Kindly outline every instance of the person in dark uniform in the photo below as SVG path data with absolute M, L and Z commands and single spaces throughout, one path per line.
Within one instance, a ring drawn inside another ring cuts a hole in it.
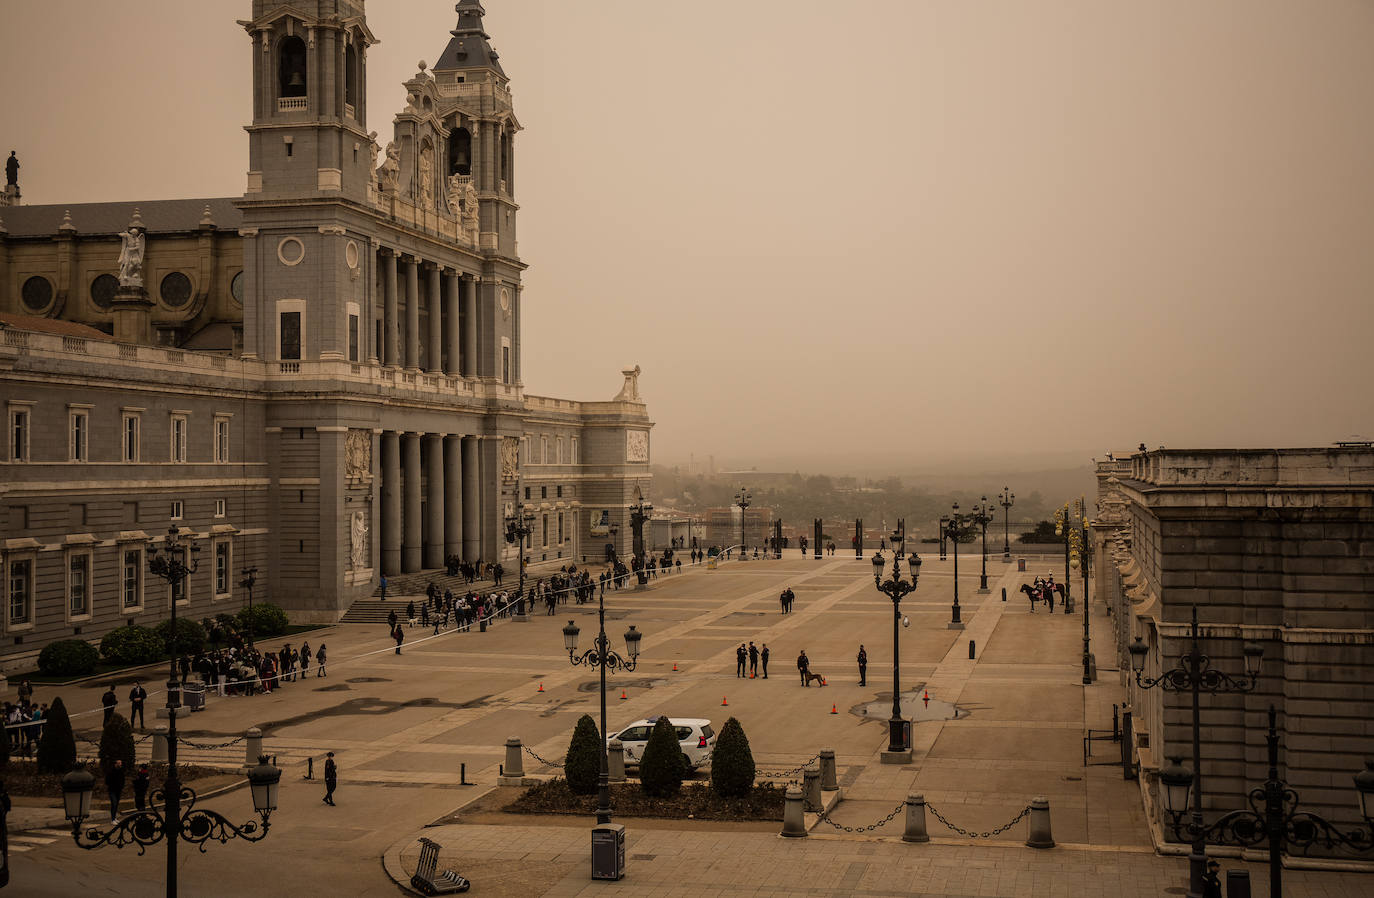
M 766 644 L 763 644 L 761 650 L 760 656 L 762 664 L 762 678 L 767 679 L 768 677 L 768 665 L 770 652 Z
M 112 684 L 103 695 L 101 699 L 104 711 L 103 724 L 108 724 L 117 706 L 117 699 Z
M 742 678 L 746 677 L 746 668 L 747 650 L 745 644 L 741 643 L 737 650 L 737 678 Z
M 132 725 L 135 718 L 139 719 L 137 725 L 141 728 L 145 726 L 144 717 L 144 708 L 147 697 L 147 693 L 140 681 L 135 681 L 134 685 L 130 692 L 129 697 L 131 704 L 130 724 Z
M 809 686 L 808 678 L 809 670 L 809 660 L 803 648 L 799 654 L 796 664 L 799 671 L 802 686 Z
M 120 800 L 125 783 L 125 773 L 122 760 L 116 759 L 106 772 L 104 777 L 110 804 L 110 817 L 112 823 L 117 820 Z
M 857 658 L 860 680 L 860 686 L 866 686 L 866 679 L 867 655 L 864 647 L 861 643 L 858 653 Z
M 331 750 L 327 755 L 324 770 L 324 778 L 326 789 L 326 793 L 323 799 L 323 802 L 331 806 L 336 806 L 333 795 L 337 787 L 337 779 L 338 777 L 337 766 L 334 760 L 334 754 Z
M 1208 859 L 1205 872 L 1202 880 L 1203 886 L 1202 898 L 1223 898 L 1223 894 L 1220 879 L 1220 863 L 1214 859 Z
M 395 652 L 396 656 L 401 654 L 401 648 L 405 638 L 404 630 L 398 625 L 393 630 L 392 635 L 396 643 Z
M 133 793 L 136 810 L 143 811 L 146 807 L 146 798 L 150 783 L 150 776 L 147 764 L 140 764 L 133 780 Z
M 751 641 L 748 648 L 749 665 L 751 678 L 757 677 L 758 673 L 759 651 L 755 644 Z

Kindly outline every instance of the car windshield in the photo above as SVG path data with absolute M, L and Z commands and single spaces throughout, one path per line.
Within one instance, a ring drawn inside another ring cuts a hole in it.
M 628 728 L 615 737 L 623 742 L 630 741 L 647 741 L 652 728 L 641 725 L 639 726 L 633 726 Z

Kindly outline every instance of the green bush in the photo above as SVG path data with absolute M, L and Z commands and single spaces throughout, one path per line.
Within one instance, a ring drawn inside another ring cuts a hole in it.
M 131 776 L 134 768 L 134 739 L 131 723 L 116 711 L 104 727 L 100 741 L 98 758 L 102 772 L 107 773 L 113 769 L 115 761 L 123 760 L 125 773 Z
M 747 737 L 736 718 L 730 717 L 719 732 L 712 756 L 710 779 L 712 790 L 721 797 L 732 798 L 748 796 L 752 790 L 756 772 L 756 768 Z
M 69 717 L 62 700 L 59 696 L 53 700 L 46 715 L 41 737 L 37 748 L 36 761 L 37 768 L 40 773 L 64 775 L 76 764 L 76 750 L 74 736 Z
M 41 650 L 38 659 L 38 668 L 40 673 L 50 676 L 81 676 L 93 673 L 99 661 L 99 651 L 88 642 L 78 639 L 53 641 Z
M 119 627 L 107 633 L 101 640 L 100 653 L 105 659 L 113 663 L 133 665 L 150 663 L 163 657 L 166 641 L 152 629 L 139 626 L 130 625 Z
M 251 632 L 254 637 L 278 635 L 284 633 L 289 625 L 288 617 L 280 607 L 272 603 L 258 603 L 253 606 L 250 614 L 248 609 L 241 610 L 237 617 L 239 629 L 244 632 Z
M 174 655 L 194 655 L 201 652 L 208 637 L 205 628 L 199 623 L 191 619 L 177 618 L 177 627 L 176 646 L 170 644 L 172 633 L 170 619 L 159 623 L 154 630 L 167 648 L 168 653 Z
M 640 769 L 641 784 L 644 792 L 651 797 L 669 797 L 679 793 L 686 772 L 687 762 L 680 746 L 675 727 L 666 716 L 660 716 L 655 724 L 645 748 Z
M 593 795 L 598 791 L 601 756 L 601 737 L 597 726 L 591 716 L 584 714 L 577 722 L 565 759 L 565 774 L 569 788 L 575 795 Z

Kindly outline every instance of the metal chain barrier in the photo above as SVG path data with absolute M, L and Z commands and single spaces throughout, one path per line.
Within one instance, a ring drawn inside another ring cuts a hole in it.
M 790 777 L 802 771 L 814 762 L 819 760 L 821 755 L 817 754 L 796 767 L 786 771 L 776 773 L 764 772 L 757 772 L 758 777 L 770 779 L 780 779 Z
M 565 764 L 549 761 L 541 757 L 528 746 L 523 746 L 525 752 L 543 765 L 550 766 L 559 769 L 564 769 Z
M 178 743 L 186 745 L 199 750 L 215 750 L 229 747 L 243 741 L 247 736 L 240 736 L 227 742 L 215 744 L 207 744 L 197 743 L 179 736 L 177 738 Z
M 824 822 L 835 828 L 848 833 L 865 832 L 876 830 L 895 819 L 905 809 L 906 803 L 904 801 L 895 807 L 893 811 L 873 824 L 862 826 L 846 826 L 829 819 L 828 812 L 821 812 L 818 816 L 818 822 Z
M 950 822 L 933 806 L 927 803 L 926 808 L 943 824 L 960 835 L 970 838 L 988 838 L 1001 834 L 1026 817 L 1031 812 L 1031 806 L 1027 805 L 1022 811 L 1006 824 L 992 830 L 979 833 L 965 830 Z

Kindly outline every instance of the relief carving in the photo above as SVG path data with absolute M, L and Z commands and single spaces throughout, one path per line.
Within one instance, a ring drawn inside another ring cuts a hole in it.
M 503 437 L 501 448 L 501 474 L 504 482 L 515 482 L 518 478 L 518 463 L 519 441 L 514 437 Z
M 372 470 L 372 436 L 370 432 L 365 430 L 352 429 L 347 432 L 345 446 L 346 476 L 350 478 L 370 478 Z
M 647 431 L 626 431 L 627 446 L 626 457 L 627 462 L 649 462 L 649 436 Z

